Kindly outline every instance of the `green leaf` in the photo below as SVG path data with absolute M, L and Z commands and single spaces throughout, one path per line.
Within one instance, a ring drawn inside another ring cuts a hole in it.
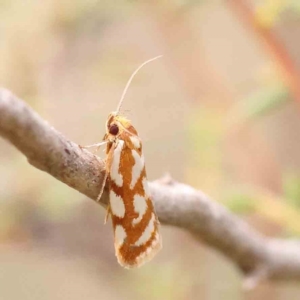
M 226 197 L 227 198 L 224 202 L 224 205 L 231 211 L 237 214 L 248 215 L 246 214 L 254 213 L 256 210 L 255 203 L 251 197 L 245 194 L 241 193 L 237 193 Z
M 290 173 L 283 176 L 283 187 L 285 198 L 286 198 L 288 203 L 292 205 L 298 209 L 300 209 L 300 176 L 296 174 Z
M 255 118 L 263 116 L 268 114 L 282 107 L 286 103 L 288 102 L 289 98 L 289 91 L 287 87 L 282 85 L 277 86 L 273 86 L 267 89 L 262 90 L 257 92 L 253 94 L 245 100 L 245 113 L 247 118 Z

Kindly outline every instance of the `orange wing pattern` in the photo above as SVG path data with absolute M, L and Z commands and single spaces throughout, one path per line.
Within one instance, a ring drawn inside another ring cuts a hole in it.
M 104 139 L 108 141 L 107 148 L 107 166 L 108 178 L 110 189 L 110 200 L 109 213 L 111 214 L 114 230 L 116 255 L 119 263 L 126 268 L 138 267 L 150 260 L 162 248 L 161 238 L 159 232 L 159 223 L 149 193 L 141 142 L 135 129 L 127 119 L 113 113 L 109 115 L 107 123 L 107 132 Z

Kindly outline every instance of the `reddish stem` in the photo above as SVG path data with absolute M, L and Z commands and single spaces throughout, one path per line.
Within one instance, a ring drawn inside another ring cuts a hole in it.
M 275 61 L 280 68 L 287 84 L 294 99 L 298 104 L 299 109 L 300 107 L 300 74 L 291 56 L 284 45 L 272 30 L 271 28 L 264 27 L 258 23 L 254 11 L 247 5 L 246 1 L 240 0 L 226 0 L 226 1 L 234 12 L 237 14 L 241 21 L 243 23 L 254 32 L 254 34 L 258 36 L 263 43 L 270 55 Z

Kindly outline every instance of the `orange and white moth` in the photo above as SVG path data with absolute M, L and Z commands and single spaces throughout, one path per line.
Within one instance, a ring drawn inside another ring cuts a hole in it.
M 115 251 L 119 264 L 126 268 L 133 268 L 138 267 L 151 260 L 162 247 L 161 237 L 159 231 L 159 222 L 149 192 L 141 141 L 136 130 L 128 119 L 120 114 L 120 109 L 127 90 L 135 74 L 146 64 L 160 57 L 160 56 L 151 59 L 143 63 L 131 76 L 126 86 L 116 111 L 109 114 L 106 124 L 106 133 L 102 143 L 92 145 L 86 147 L 97 146 L 106 144 L 106 171 L 105 182 L 107 179 L 109 187 L 109 204 L 107 211 L 106 219 L 111 215 L 114 232 L 114 239 Z M 105 184 L 104 182 L 98 197 L 96 201 L 100 200 Z

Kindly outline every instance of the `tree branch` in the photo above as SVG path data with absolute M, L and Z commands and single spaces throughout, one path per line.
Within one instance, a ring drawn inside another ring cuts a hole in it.
M 210 199 L 204 194 L 187 185 L 174 181 L 169 176 L 150 183 L 150 189 L 160 221 L 164 224 L 180 227 L 191 233 L 198 239 L 222 253 L 232 261 L 242 272 L 245 276 L 244 288 L 252 288 L 259 282 L 266 279 L 277 280 L 300 280 L 300 241 L 266 238 L 252 229 L 243 221 L 229 212 L 223 207 Z M 0 90 L 0 134 L 24 154 L 32 165 L 49 174 L 92 199 L 96 199 L 104 177 L 104 162 L 91 153 L 65 138 L 62 134 L 58 132 L 45 121 L 26 104 L 6 90 Z M 100 204 L 106 207 L 108 200 L 107 188 L 101 198 Z

